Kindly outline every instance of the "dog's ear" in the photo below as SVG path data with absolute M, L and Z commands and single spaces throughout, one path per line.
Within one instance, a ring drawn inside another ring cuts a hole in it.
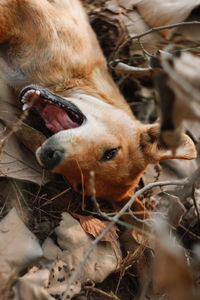
M 165 143 L 160 140 L 160 130 L 159 125 L 146 125 L 148 126 L 144 126 L 143 130 L 140 136 L 140 146 L 143 152 L 144 157 L 145 159 L 148 163 L 157 162 L 167 159 L 191 159 L 195 158 L 197 154 L 195 146 L 193 142 L 189 136 L 185 134 L 182 135 L 181 143 L 179 147 L 174 151 L 170 150 L 165 144 Z

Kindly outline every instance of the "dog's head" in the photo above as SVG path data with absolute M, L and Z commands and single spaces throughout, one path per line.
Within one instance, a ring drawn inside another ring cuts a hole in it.
M 103 198 L 112 201 L 120 201 L 125 198 L 131 187 L 135 186 L 149 163 L 169 158 L 179 158 L 190 159 L 196 157 L 196 152 L 193 143 L 187 135 L 183 135 L 183 141 L 182 146 L 174 156 L 163 144 L 159 142 L 159 125 L 143 125 L 123 111 L 93 97 L 79 93 L 72 97 L 64 98 L 56 95 L 47 90 L 37 86 L 31 86 L 24 89 L 21 93 L 21 101 L 25 103 L 25 108 L 31 104 L 40 114 L 43 118 L 48 128 L 55 133 L 37 150 L 36 155 L 37 159 L 42 166 L 55 172 L 64 175 L 72 185 L 74 189 L 80 191 L 84 188 L 85 194 L 92 195 L 91 170 L 95 175 L 94 183 L 97 197 Z

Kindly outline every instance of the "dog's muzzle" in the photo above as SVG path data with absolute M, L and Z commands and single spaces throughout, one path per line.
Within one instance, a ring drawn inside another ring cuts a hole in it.
M 60 149 L 55 145 L 49 145 L 48 142 L 44 144 L 39 148 L 38 148 L 36 152 L 36 156 L 37 160 L 42 167 L 48 170 L 52 170 L 58 166 L 62 161 L 64 157 L 64 153 L 65 153 L 64 149 Z

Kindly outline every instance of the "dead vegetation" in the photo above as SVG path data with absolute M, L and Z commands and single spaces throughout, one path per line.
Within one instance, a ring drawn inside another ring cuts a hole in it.
M 78 300 L 89 299 L 151 299 L 194 300 L 200 298 L 199 278 L 200 272 L 200 175 L 199 156 L 193 161 L 176 160 L 150 166 L 143 177 L 134 196 L 124 208 L 116 215 L 108 203 L 96 200 L 94 183 L 95 177 L 91 176 L 91 185 L 94 190 L 92 200 L 76 194 L 63 178 L 42 171 L 36 162 L 32 152 L 44 139 L 44 126 L 36 116 L 30 115 L 29 122 L 18 107 L 1 99 L 0 126 L 1 139 L 0 176 L 0 209 L 1 213 L 0 230 L 0 299 L 24 300 L 29 299 L 74 299 Z M 181 133 L 185 129 L 195 143 L 199 154 L 200 84 L 199 72 L 200 66 L 200 16 L 200 1 L 172 1 L 147 0 L 137 1 L 127 0 L 93 1 L 85 0 L 84 3 L 88 11 L 92 25 L 97 34 L 107 59 L 110 70 L 136 116 L 144 123 L 151 123 L 159 118 L 161 125 L 161 137 L 170 148 L 175 152 L 180 143 Z M 143 220 L 132 214 L 130 208 L 136 197 L 140 199 L 149 211 L 150 218 Z M 120 219 L 121 214 L 129 214 L 135 226 L 131 226 Z

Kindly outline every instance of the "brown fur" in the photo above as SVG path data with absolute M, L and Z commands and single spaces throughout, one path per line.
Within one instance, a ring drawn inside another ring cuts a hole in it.
M 130 109 L 108 72 L 105 59 L 100 48 L 95 35 L 90 26 L 86 15 L 79 0 L 0 0 L 0 73 L 4 81 L 17 92 L 26 85 L 34 83 L 49 89 L 53 92 L 65 97 L 73 99 L 78 106 L 96 122 L 92 134 L 86 133 L 91 127 L 72 129 L 69 134 L 68 130 L 54 135 L 42 147 L 55 143 L 66 149 L 66 154 L 63 160 L 53 171 L 62 174 L 67 177 L 76 190 L 83 176 L 86 194 L 91 194 L 89 180 L 91 171 L 95 171 L 95 186 L 97 196 L 113 202 L 123 202 L 130 198 L 130 193 L 137 184 L 142 174 L 149 163 L 169 158 L 177 158 L 192 159 L 197 155 L 192 141 L 184 134 L 183 139 L 183 147 L 174 155 L 159 142 L 159 125 L 143 125 L 134 118 Z M 101 163 L 100 159 L 104 150 L 120 145 L 120 151 L 113 160 Z M 99 100 L 91 103 L 84 95 L 92 96 Z M 81 95 L 83 99 L 81 103 Z

